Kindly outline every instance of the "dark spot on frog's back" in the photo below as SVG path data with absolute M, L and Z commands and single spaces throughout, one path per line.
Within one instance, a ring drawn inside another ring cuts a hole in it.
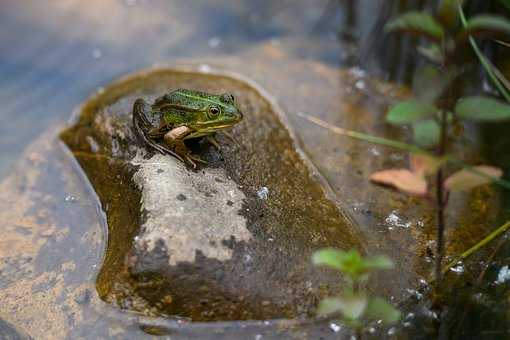
M 176 196 L 177 200 L 182 201 L 186 200 L 187 198 L 184 194 L 180 193 L 182 194 L 179 194 Z
M 234 202 L 230 200 L 229 200 L 225 203 L 229 206 L 233 206 Z

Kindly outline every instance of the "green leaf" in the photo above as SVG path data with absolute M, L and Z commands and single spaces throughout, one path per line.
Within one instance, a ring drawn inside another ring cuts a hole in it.
M 422 12 L 408 12 L 386 24 L 385 31 L 390 32 L 396 31 L 401 32 L 405 32 L 421 36 L 425 36 L 438 41 L 442 40 L 444 36 L 444 32 L 443 28 L 430 14 Z
M 500 3 L 504 6 L 510 11 L 510 0 L 500 0 Z
M 325 298 L 319 303 L 318 310 L 319 315 L 326 315 L 338 312 L 341 312 L 345 318 L 355 320 L 360 318 L 364 313 L 368 303 L 368 299 L 366 295 L 362 293 L 353 293 L 349 294 L 344 294 L 335 298 Z
M 426 47 L 422 46 L 418 46 L 417 49 L 419 53 L 431 61 L 437 64 L 441 64 L 442 63 L 444 58 L 440 48 L 438 44 L 432 43 L 430 46 Z
M 467 21 L 467 25 L 460 31 L 458 35 L 457 40 L 461 40 L 465 39 L 469 36 L 493 36 L 497 34 L 503 34 L 510 35 L 510 22 L 505 18 L 500 16 L 484 15 L 478 15 L 471 18 Z
M 342 301 L 338 298 L 334 298 L 328 297 L 330 298 L 325 298 L 320 301 L 319 303 L 318 310 L 318 314 L 321 315 L 327 315 L 339 312 L 341 311 Z
M 393 261 L 389 258 L 385 256 L 376 256 L 374 257 L 368 258 L 364 260 L 364 267 L 371 270 L 377 269 L 381 270 L 394 268 L 394 266 Z
M 420 121 L 413 124 L 414 139 L 416 143 L 423 147 L 431 147 L 436 145 L 439 143 L 440 135 L 440 128 L 437 122 L 432 119 L 427 119 L 429 120 Z
M 428 117 L 434 115 L 438 110 L 434 105 L 420 102 L 416 100 L 401 101 L 391 108 L 386 117 L 386 121 L 392 124 L 409 124 Z
M 462 98 L 457 102 L 455 109 L 456 114 L 461 118 L 482 121 L 501 121 L 510 119 L 510 105 L 498 100 L 482 96 L 474 96 L 470 97 Z
M 378 297 L 370 299 L 366 308 L 366 316 L 371 320 L 381 320 L 385 323 L 389 324 L 394 323 L 400 320 L 401 316 L 400 311 L 393 307 L 393 306 L 383 299 Z
M 498 168 L 490 166 L 484 165 L 473 167 L 470 169 L 463 169 L 455 173 L 450 176 L 445 180 L 444 185 L 445 189 L 453 192 L 458 191 L 466 191 L 485 184 L 498 179 L 502 176 L 502 171 Z
M 364 272 L 362 265 L 363 259 L 357 251 L 354 248 L 347 252 L 331 248 L 326 248 L 315 252 L 312 257 L 312 260 L 315 265 L 325 265 L 338 270 L 347 275 L 351 278 L 355 280 L 359 278 Z
M 458 5 L 462 6 L 463 0 L 441 0 L 438 10 L 438 17 L 440 22 L 444 25 L 450 28 L 454 28 L 458 22 L 459 17 L 458 10 Z
M 413 93 L 422 101 L 428 103 L 432 103 L 441 95 L 449 81 L 449 77 L 445 77 L 445 74 L 441 75 L 439 71 L 434 67 L 430 66 L 426 66 L 417 70 L 414 77 L 413 82 Z
M 317 251 L 313 253 L 312 257 L 312 261 L 314 265 L 324 265 L 341 271 L 345 271 L 346 267 L 345 266 L 346 252 L 339 250 L 331 248 L 326 248 Z
M 382 256 L 378 256 L 365 259 L 354 249 L 352 249 L 346 252 L 331 248 L 326 248 L 316 251 L 312 256 L 312 262 L 316 265 L 324 265 L 338 270 L 347 275 L 354 280 L 362 280 L 366 274 L 374 270 L 381 269 L 386 269 L 393 268 L 393 263 L 389 258 Z

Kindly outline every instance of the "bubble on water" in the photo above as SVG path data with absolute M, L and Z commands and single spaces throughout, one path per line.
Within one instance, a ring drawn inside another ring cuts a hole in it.
M 92 136 L 86 136 L 85 139 L 89 145 L 93 153 L 97 153 L 98 152 L 100 148 L 99 145 Z
M 341 330 L 341 326 L 334 323 L 330 323 L 329 328 L 330 326 L 330 328 L 333 332 L 337 333 Z
M 496 284 L 500 284 L 510 280 L 510 271 L 508 266 L 506 265 L 502 267 L 498 273 L 498 276 L 496 281 L 495 282 Z
M 269 192 L 269 189 L 267 187 L 263 186 L 257 192 L 258 197 L 263 200 L 267 200 Z
M 370 147 L 369 150 L 370 153 L 375 156 L 380 156 L 381 154 L 381 152 L 375 147 Z
M 385 222 L 390 225 L 388 229 L 392 227 L 398 227 L 406 229 L 410 227 L 413 224 L 410 222 L 404 222 L 402 218 L 398 215 L 398 211 L 394 210 L 386 217 Z
M 350 70 L 350 72 L 353 76 L 358 77 L 365 77 L 366 75 L 366 71 L 357 66 L 356 67 L 352 67 Z
M 394 335 L 396 333 L 396 329 L 395 327 L 391 327 L 388 331 L 387 334 L 390 336 Z
M 376 329 L 374 327 L 370 327 L 369 329 L 368 327 L 368 331 L 370 334 L 374 334 L 376 331 Z
M 92 57 L 95 59 L 100 59 L 102 56 L 102 52 L 101 50 L 96 48 L 92 52 Z
M 200 66 L 199 64 L 198 70 L 201 72 L 205 73 L 209 73 L 211 71 L 211 67 L 209 65 L 205 64 L 201 64 Z
M 404 319 L 405 320 L 409 320 L 414 318 L 415 316 L 416 315 L 412 312 L 411 312 L 409 313 L 408 313 Z
M 365 89 L 365 82 L 362 80 L 358 80 L 355 84 L 355 86 L 358 90 L 362 90 Z
M 421 300 L 423 298 L 423 294 L 422 294 L 418 291 L 414 289 L 406 289 L 407 292 L 411 295 L 415 297 L 417 298 L 415 299 Z
M 260 340 L 264 337 L 260 334 L 256 334 L 255 336 L 255 340 Z
M 214 48 L 218 47 L 221 43 L 221 39 L 218 37 L 213 37 L 209 39 L 208 42 L 209 47 Z
M 459 274 L 463 273 L 465 269 L 464 268 L 464 267 L 460 261 L 457 265 L 450 268 L 451 271 L 456 273 Z
M 74 196 L 68 193 L 68 194 L 65 195 L 64 200 L 67 202 L 73 202 L 77 201 L 77 198 Z

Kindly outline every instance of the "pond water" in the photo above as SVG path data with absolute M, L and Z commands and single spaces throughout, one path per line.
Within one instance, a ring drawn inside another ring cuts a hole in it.
M 45 326 L 38 313 L 29 314 L 25 321 L 12 301 L 35 295 L 34 301 L 22 300 L 30 311 L 54 293 L 57 301 L 70 310 L 44 309 L 58 327 L 44 329 L 67 335 L 143 337 L 121 322 L 109 306 L 99 305 L 100 313 L 78 307 L 92 299 L 91 286 L 77 286 L 68 297 L 58 294 L 83 280 L 95 281 L 107 245 L 101 232 L 107 233 L 103 213 L 81 174 L 71 178 L 64 174 L 76 171 L 77 165 L 60 154 L 57 143 L 46 146 L 44 137 L 67 121 L 78 104 L 118 77 L 152 65 L 193 65 L 193 69 L 207 73 L 216 66 L 249 76 L 267 88 L 286 113 L 308 112 L 341 126 L 397 138 L 408 135 L 384 124 L 383 115 L 389 103 L 407 94 L 407 90 L 379 79 L 409 81 L 417 59 L 410 51 L 414 42 L 407 39 L 389 40 L 380 30 L 387 16 L 412 8 L 430 8 L 436 2 L 367 0 L 351 1 L 319 0 L 255 0 L 237 1 L 221 0 L 173 1 L 155 0 L 27 1 L 5 0 L 0 5 L 0 134 L 0 179 L 8 178 L 3 192 L 21 192 L 35 182 L 35 175 L 28 170 L 25 181 L 17 180 L 12 171 L 24 171 L 34 164 L 38 172 L 59 175 L 36 185 L 43 194 L 29 198 L 41 205 L 17 205 L 16 198 L 0 206 L 0 218 L 16 221 L 11 229 L 27 238 L 7 238 L 14 246 L 0 253 L 0 295 L 10 297 L 6 309 L 0 311 L 0 331 L 33 334 L 34 329 Z M 448 298 L 448 313 L 442 328 L 436 329 L 437 319 L 419 287 L 431 268 L 428 250 L 432 247 L 434 234 L 432 214 L 425 204 L 370 185 L 365 179 L 372 171 L 406 163 L 405 154 L 375 146 L 363 144 L 332 135 L 289 114 L 290 125 L 294 126 L 303 148 L 334 195 L 333 201 L 356 221 L 356 242 L 347 242 L 371 253 L 386 253 L 397 262 L 397 274 L 380 274 L 369 289 L 401 304 L 406 319 L 396 328 L 382 329 L 386 337 L 418 338 L 423 337 L 503 339 L 508 335 L 510 244 L 502 242 L 494 256 L 490 248 L 464 266 L 455 267 L 449 280 L 452 293 Z M 451 230 L 450 254 L 459 253 L 477 241 L 509 216 L 510 196 L 485 188 L 470 195 L 455 197 L 449 218 L 460 226 Z M 468 126 L 468 144 L 476 151 L 462 156 L 475 161 L 487 160 L 507 170 L 510 166 L 508 151 L 510 138 L 503 138 L 509 124 Z M 122 244 L 122 255 L 106 252 L 115 266 L 102 268 L 98 284 L 101 297 L 108 296 L 113 276 L 121 277 L 126 247 Z M 328 244 L 322 237 L 339 231 L 317 232 L 299 226 L 304 245 L 309 241 Z M 179 320 L 167 328 L 139 318 L 132 322 L 152 333 L 180 328 Z M 334 337 L 340 326 L 332 323 L 308 334 Z M 130 242 L 137 228 L 117 235 L 120 242 Z M 33 278 L 27 292 L 12 284 Z M 268 194 L 269 199 L 279 179 L 271 178 Z M 50 223 L 47 214 L 62 222 L 62 229 Z M 273 317 L 299 315 L 293 312 L 269 314 Z M 29 144 L 26 160 L 17 161 Z M 248 324 L 256 330 L 249 335 L 258 336 L 258 324 Z M 26 230 L 49 227 L 32 235 Z M 30 263 L 34 257 L 37 264 L 34 274 Z M 41 141 L 43 152 L 31 143 Z M 58 251 L 64 243 L 70 252 Z M 97 331 L 86 331 L 96 322 Z M 37 159 L 40 154 L 49 156 L 46 160 Z M 34 219 L 24 219 L 24 215 L 34 215 Z M 238 183 L 249 186 L 249 179 Z M 242 163 L 249 157 L 241 153 Z M 57 267 L 65 274 L 59 277 Z M 69 332 L 69 325 L 78 325 Z M 79 213 L 86 210 L 85 219 Z
M 125 73 L 160 62 L 169 62 L 173 60 L 220 55 L 238 55 L 256 44 L 267 41 L 284 45 L 283 49 L 295 56 L 323 61 L 337 66 L 353 60 L 352 52 L 356 52 L 357 45 L 340 41 L 337 34 L 343 27 L 356 26 L 355 36 L 367 36 L 376 18 L 373 14 L 377 12 L 383 1 L 368 0 L 339 2 L 327 0 L 306 1 L 282 0 L 233 1 L 225 0 L 181 1 L 147 0 L 110 0 L 49 2 L 2 0 L 0 15 L 2 30 L 0 38 L 0 98 L 2 105 L 0 112 L 0 177 L 4 176 L 26 145 L 49 126 L 68 117 L 71 110 L 98 87 Z M 308 41 L 322 41 L 320 49 Z M 286 46 L 285 41 L 291 38 L 293 42 Z

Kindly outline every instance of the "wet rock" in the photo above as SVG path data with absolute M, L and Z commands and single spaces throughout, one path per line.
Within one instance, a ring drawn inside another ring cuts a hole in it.
M 340 282 L 335 274 L 313 268 L 309 259 L 313 250 L 325 246 L 364 248 L 346 212 L 334 203 L 328 186 L 297 146 L 296 140 L 281 111 L 261 89 L 247 81 L 217 74 L 160 69 L 134 76 L 114 84 L 85 105 L 75 124 L 62 133 L 62 138 L 70 147 L 97 191 L 108 217 L 109 237 L 108 254 L 98 280 L 99 294 L 106 300 L 127 309 L 132 309 L 151 315 L 176 315 L 197 320 L 232 320 L 295 317 L 311 313 L 321 296 L 338 288 Z M 232 130 L 235 144 L 220 136 L 222 148 L 219 152 L 201 142 L 189 146 L 209 164 L 194 172 L 172 156 L 153 153 L 137 140 L 131 129 L 131 111 L 134 100 L 141 96 L 150 101 L 169 90 L 178 88 L 189 88 L 214 93 L 233 93 L 245 119 Z M 90 147 L 90 138 L 98 142 L 95 148 Z
M 141 231 L 135 239 L 134 247 L 136 254 L 143 254 L 144 265 L 137 264 L 137 272 L 152 269 L 157 270 L 156 260 L 164 253 L 168 264 L 173 266 L 180 262 L 194 262 L 196 254 L 200 253 L 207 258 L 223 261 L 232 259 L 232 249 L 223 245 L 223 241 L 233 238 L 238 242 L 248 242 L 251 237 L 246 225 L 247 221 L 245 217 L 239 215 L 245 196 L 236 183 L 228 177 L 223 168 L 206 168 L 198 172 L 189 171 L 181 162 L 172 157 L 157 154 L 147 160 L 140 157 L 131 161 L 139 167 L 132 178 L 141 192 L 142 200 L 141 208 L 145 213 L 145 220 L 141 226 Z M 237 203 L 227 206 L 224 202 L 229 200 Z M 187 196 L 181 193 L 186 192 Z

